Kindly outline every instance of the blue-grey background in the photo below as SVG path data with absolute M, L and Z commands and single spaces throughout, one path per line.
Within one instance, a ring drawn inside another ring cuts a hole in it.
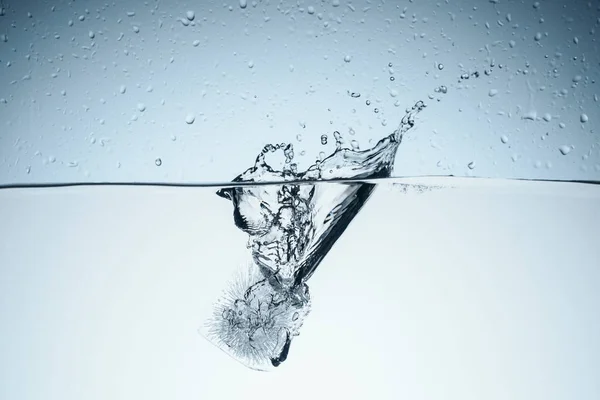
M 256 155 L 266 143 L 292 142 L 300 169 L 311 165 L 322 150 L 328 155 L 335 147 L 332 133 L 338 129 L 347 141 L 357 140 L 364 149 L 397 127 L 405 109 L 421 99 L 429 104 L 397 155 L 396 176 L 437 174 L 566 179 L 598 179 L 600 175 L 600 149 L 598 138 L 598 81 L 600 53 L 596 37 L 600 22 L 599 3 L 580 1 L 360 1 L 356 0 L 306 1 L 61 1 L 3 0 L 0 27 L 0 183 L 87 181 L 130 181 L 211 182 L 227 181 L 252 164 Z M 481 77 L 461 81 L 460 76 L 478 71 Z M 329 144 L 321 146 L 320 135 L 329 134 Z M 448 88 L 445 95 L 434 90 L 443 84 Z M 347 91 L 361 93 L 359 98 L 350 97 Z

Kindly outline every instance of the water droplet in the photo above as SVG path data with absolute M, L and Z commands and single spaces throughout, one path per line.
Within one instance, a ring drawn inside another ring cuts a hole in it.
M 186 12 L 186 17 L 189 21 L 193 21 L 195 19 L 195 15 L 194 11 L 190 10 Z
M 133 26 L 133 28 L 132 28 L 135 33 L 139 33 L 140 29 L 138 26 Z
M 127 11 L 127 16 L 130 17 L 131 17 L 135 16 L 135 12 L 133 11 L 129 11 L 128 13 Z
M 439 63 L 438 66 L 438 70 L 442 70 L 444 69 L 444 65 L 441 63 Z
M 67 92 L 66 94 L 66 90 L 62 89 L 64 90 L 61 90 L 61 94 L 62 96 L 66 96 Z
M 95 37 L 95 33 L 93 31 L 89 31 L 88 36 L 90 37 L 88 38 L 94 39 Z
M 559 147 L 559 150 L 562 155 L 566 155 L 570 153 L 572 149 L 572 147 L 567 145 L 563 145 Z
M 534 9 L 538 9 L 540 5 L 540 3 L 536 1 L 536 2 L 533 3 L 533 7 Z
M 560 122 L 559 125 L 560 128 L 563 129 L 566 127 L 566 124 L 562 122 Z
M 496 89 L 490 89 L 488 93 L 488 94 L 489 97 L 493 97 L 497 95 L 498 94 L 498 90 Z
M 475 168 L 475 163 L 476 162 L 472 161 L 468 164 L 468 168 L 472 170 Z
M 78 17 L 79 21 L 84 21 L 85 20 L 85 16 L 83 15 L 81 15 Z
M 360 143 L 356 140 L 352 140 L 351 142 L 351 146 L 354 151 L 358 151 L 360 149 L 359 144 Z
M 588 122 L 588 118 L 587 114 L 583 113 L 580 115 L 580 119 L 581 123 L 585 123 Z
M 313 14 L 315 13 L 315 8 L 312 6 L 308 6 L 308 13 L 312 15 Z
M 378 108 L 374 108 L 374 112 L 377 113 L 379 113 L 379 109 Z
M 344 58 L 344 60 L 347 64 L 348 63 L 351 61 L 351 57 L 350 55 L 346 55 Z
M 542 34 L 539 32 L 537 32 L 534 37 L 535 42 L 536 41 L 540 41 L 542 38 Z
M 354 98 L 358 98 L 362 95 L 360 93 L 356 92 L 352 92 L 351 91 L 350 96 Z
M 365 104 L 368 106 L 371 104 L 370 100 L 366 100 Z
M 506 135 L 502 135 L 501 137 L 501 141 L 504 145 L 505 144 L 507 143 L 509 139 L 508 138 Z
M 240 8 L 245 9 L 247 6 L 247 0 L 239 0 L 239 4 Z
M 200 42 L 199 40 L 194 40 L 192 44 L 193 44 L 194 48 L 195 47 L 199 46 Z
M 140 112 L 144 112 L 146 109 L 146 107 L 144 103 L 139 103 L 137 104 L 137 108 Z
M 389 80 L 390 78 L 390 81 L 394 81 L 395 79 L 395 77 L 394 76 L 390 76 Z
M 302 136 L 301 134 L 297 134 L 296 137 L 297 141 L 300 142 L 302 141 Z
M 255 67 L 254 66 L 254 62 L 253 61 L 249 61 L 248 63 L 248 67 L 251 68 Z
M 323 134 L 321 137 L 321 143 L 322 145 L 326 145 L 328 141 L 328 139 L 327 135 Z
M 126 90 L 126 86 L 125 85 L 121 85 L 119 89 L 119 91 L 121 94 L 125 94 Z
M 550 122 L 552 118 L 551 114 L 547 113 L 546 112 L 543 116 L 544 121 L 549 122 Z
M 155 165 L 157 166 L 161 166 L 162 165 L 162 161 L 161 158 L 157 158 L 155 161 Z
M 185 119 L 185 122 L 188 124 L 193 124 L 195 120 L 195 116 L 192 114 L 188 114 Z
M 578 45 L 577 44 L 579 43 L 579 39 L 576 37 L 574 37 L 573 40 L 574 44 Z
M 338 0 L 332 0 L 332 6 L 334 7 L 338 7 L 340 5 L 340 1 Z

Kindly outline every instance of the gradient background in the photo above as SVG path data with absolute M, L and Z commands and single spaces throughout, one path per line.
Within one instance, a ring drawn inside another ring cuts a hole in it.
M 598 189 L 591 185 L 554 184 L 482 185 L 404 195 L 399 187 L 380 187 L 332 249 L 310 281 L 313 309 L 292 345 L 288 360 L 270 374 L 248 370 L 200 336 L 196 331 L 233 274 L 248 263 L 247 237 L 232 224 L 230 203 L 214 195 L 212 189 L 84 188 L 13 190 L 0 190 L 0 268 L 0 399 L 39 400 L 124 399 L 325 399 L 590 400 L 600 399 L 600 248 L 598 244 Z
M 244 9 L 239 1 L 60 1 L 2 0 L 5 10 L 0 19 L 0 183 L 102 181 L 224 182 L 249 167 L 265 143 L 294 142 L 300 169 L 312 164 L 321 150 L 329 154 L 334 148 L 333 131 L 339 130 L 348 141 L 356 138 L 364 149 L 396 128 L 406 108 L 423 99 L 429 105 L 399 152 L 395 174 L 399 176 L 436 174 L 565 179 L 598 179 L 600 175 L 600 149 L 598 136 L 600 51 L 597 40 L 600 11 L 598 2 L 545 0 L 520 2 L 504 0 L 480 1 L 248 1 Z M 460 75 L 477 71 L 481 77 L 460 82 Z M 320 146 L 321 133 L 330 135 L 328 146 Z M 572 151 L 563 157 L 558 147 L 572 145 Z M 194 11 L 194 20 L 183 25 L 188 10 Z M 449 88 L 446 95 L 433 91 L 442 84 Z M 187 114 L 196 116 L 193 125 L 185 124 Z M 359 99 L 349 97 L 347 91 L 362 93 Z M 483 73 L 493 63 L 489 77 Z

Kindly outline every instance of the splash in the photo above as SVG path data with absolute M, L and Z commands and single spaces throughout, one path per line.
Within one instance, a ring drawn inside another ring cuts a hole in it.
M 414 126 L 414 118 L 426 105 L 420 101 L 407 111 L 396 130 L 382 139 L 372 148 L 362 151 L 342 147 L 341 141 L 337 140 L 337 148 L 331 155 L 316 163 L 303 172 L 298 172 L 293 160 L 293 146 L 289 144 L 266 145 L 258 156 L 253 166 L 235 178 L 232 182 L 282 182 L 276 185 L 234 186 L 217 191 L 217 195 L 232 201 L 234 224 L 249 236 L 248 247 L 252 255 L 252 265 L 246 272 L 234 280 L 224 296 L 216 303 L 212 317 L 206 324 L 205 336 L 223 350 L 248 367 L 260 370 L 269 370 L 280 365 L 287 358 L 293 337 L 298 336 L 303 322 L 310 311 L 311 301 L 307 283 L 328 252 L 369 198 L 375 187 L 373 183 L 322 184 L 326 180 L 383 178 L 391 175 L 397 150 L 406 132 Z M 266 161 L 267 154 L 282 151 L 285 157 L 285 166 L 280 170 L 273 169 Z

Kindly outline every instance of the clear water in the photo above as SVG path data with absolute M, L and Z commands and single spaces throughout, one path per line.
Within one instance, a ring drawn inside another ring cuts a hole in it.
M 327 212 L 310 220 L 315 231 L 300 252 L 281 252 L 292 260 L 306 260 L 316 248 L 312 271 L 300 280 L 310 288 L 310 301 L 287 276 L 296 270 L 273 272 L 267 285 L 255 286 L 269 271 L 276 253 L 264 252 L 264 262 L 255 249 L 256 238 L 236 226 L 231 202 L 215 194 L 232 188 L 197 187 L 191 188 L 120 186 L 12 189 L 0 190 L 1 247 L 0 304 L 0 372 L 5 382 L 0 389 L 1 398 L 150 398 L 214 396 L 263 398 L 265 385 L 282 392 L 298 384 L 298 375 L 313 373 L 304 393 L 289 393 L 291 398 L 319 395 L 318 386 L 347 395 L 366 394 L 373 390 L 386 398 L 402 395 L 424 398 L 445 395 L 477 398 L 487 391 L 493 399 L 510 392 L 512 398 L 565 398 L 566 394 L 589 399 L 600 393 L 597 384 L 600 354 L 598 214 L 600 191 L 597 185 L 458 178 L 377 179 L 364 184 L 304 183 L 319 193 L 355 195 L 357 186 L 373 185 L 374 190 L 344 231 L 327 228 Z M 227 309 L 238 299 L 235 310 L 254 316 L 228 336 L 223 327 L 235 317 Z M 283 185 L 240 186 L 251 193 L 281 192 Z M 271 359 L 280 356 L 275 380 L 248 369 L 275 369 Z M 329 210 L 346 196 L 318 197 Z M 293 338 L 283 362 L 281 333 Z M 317 243 L 335 239 L 327 253 Z M 340 208 L 329 223 L 345 213 Z M 263 320 L 251 312 L 255 306 Z

